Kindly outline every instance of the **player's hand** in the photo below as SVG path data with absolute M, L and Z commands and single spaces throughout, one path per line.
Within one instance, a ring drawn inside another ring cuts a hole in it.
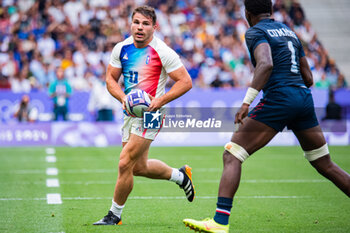
M 313 81 L 311 80 L 305 81 L 304 79 L 304 82 L 307 88 L 309 88 L 313 85 Z
M 130 114 L 127 110 L 126 106 L 127 96 L 125 95 L 122 99 L 122 108 L 125 114 L 126 113 L 129 117 L 130 115 Z
M 248 115 L 249 105 L 245 103 L 243 103 L 241 107 L 237 113 L 236 112 L 235 119 L 235 124 L 239 123 L 242 124 L 243 124 L 243 119 Z
M 151 100 L 151 103 L 148 109 L 146 110 L 151 112 L 154 111 L 155 111 L 161 108 L 163 104 L 162 103 L 161 99 L 160 98 L 156 98 L 152 96 L 149 93 L 148 95 Z

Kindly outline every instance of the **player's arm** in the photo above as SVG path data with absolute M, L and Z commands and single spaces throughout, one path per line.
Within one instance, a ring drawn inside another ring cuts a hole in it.
M 258 45 L 254 51 L 254 56 L 256 60 L 256 67 L 254 73 L 253 79 L 250 87 L 255 89 L 259 91 L 264 87 L 268 80 L 271 74 L 273 67 L 273 62 L 271 53 L 271 49 L 268 43 L 262 43 Z
M 243 101 L 243 103 L 240 109 L 237 113 L 235 117 L 235 123 L 243 123 L 243 120 L 248 114 L 249 107 L 257 95 L 267 82 L 271 74 L 273 67 L 273 62 L 271 53 L 271 49 L 268 43 L 261 43 L 254 49 L 254 55 L 256 62 L 256 67 L 254 73 L 253 79 L 251 85 L 248 89 L 247 93 Z
M 162 96 L 158 98 L 152 98 L 152 101 L 150 106 L 148 110 L 152 111 L 156 110 L 160 108 L 164 105 L 181 96 L 191 89 L 192 87 L 192 81 L 190 76 L 184 66 L 181 66 L 181 67 L 169 73 L 168 74 L 171 79 L 175 81 L 174 85 L 171 88 L 167 93 Z
M 117 99 L 118 101 L 122 103 L 123 109 L 125 109 L 125 102 L 126 96 L 121 88 L 118 83 L 120 76 L 121 78 L 122 70 L 122 65 L 120 59 L 120 55 L 123 44 L 119 43 L 114 46 L 114 47 L 112 51 L 106 74 L 106 83 L 107 89 L 111 95 Z
M 121 68 L 113 67 L 113 66 L 109 64 L 107 68 L 106 79 L 106 83 L 107 89 L 112 96 L 114 97 L 123 104 L 123 109 L 124 107 L 124 100 L 126 96 L 125 94 L 118 83 L 120 77 L 122 72 L 122 70 Z
M 308 88 L 312 86 L 313 84 L 313 78 L 312 73 L 309 67 L 307 60 L 305 56 L 304 56 L 300 58 L 300 69 L 301 75 L 305 84 Z

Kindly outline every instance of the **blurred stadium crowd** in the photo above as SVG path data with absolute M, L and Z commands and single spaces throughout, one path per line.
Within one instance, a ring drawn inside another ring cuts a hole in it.
M 93 0 L 2 0 L 0 11 L 0 89 L 10 89 L 16 93 L 28 92 L 38 90 L 48 91 L 50 85 L 56 78 L 56 71 L 58 67 L 64 69 L 64 74 L 73 90 L 84 91 L 91 91 L 94 83 L 103 80 L 113 46 L 118 42 L 129 36 L 130 15 L 136 6 L 144 4 L 150 5 L 156 8 L 158 20 L 158 29 L 156 36 L 162 39 L 180 55 L 193 80 L 194 85 L 200 88 L 217 88 L 247 87 L 252 77 L 252 68 L 244 39 L 244 34 L 248 27 L 244 17 L 243 0 Z M 275 20 L 284 22 L 296 32 L 304 45 L 305 52 L 312 70 L 316 88 L 341 88 L 347 86 L 344 76 L 339 71 L 334 61 L 330 59 L 325 49 L 319 41 L 315 32 L 305 17 L 303 9 L 296 0 L 275 0 L 274 9 L 274 16 Z

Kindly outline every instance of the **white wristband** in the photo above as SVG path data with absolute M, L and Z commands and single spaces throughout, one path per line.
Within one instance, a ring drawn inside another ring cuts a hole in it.
M 243 103 L 250 105 L 254 100 L 258 94 L 259 92 L 259 91 L 253 88 L 249 87 L 246 93 L 245 97 L 243 101 Z

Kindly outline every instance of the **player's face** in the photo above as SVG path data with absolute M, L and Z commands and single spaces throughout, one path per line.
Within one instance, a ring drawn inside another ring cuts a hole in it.
M 139 13 L 136 13 L 132 19 L 131 30 L 134 41 L 137 47 L 143 47 L 147 45 L 153 39 L 153 35 L 156 26 L 152 24 L 152 19 L 145 16 Z

